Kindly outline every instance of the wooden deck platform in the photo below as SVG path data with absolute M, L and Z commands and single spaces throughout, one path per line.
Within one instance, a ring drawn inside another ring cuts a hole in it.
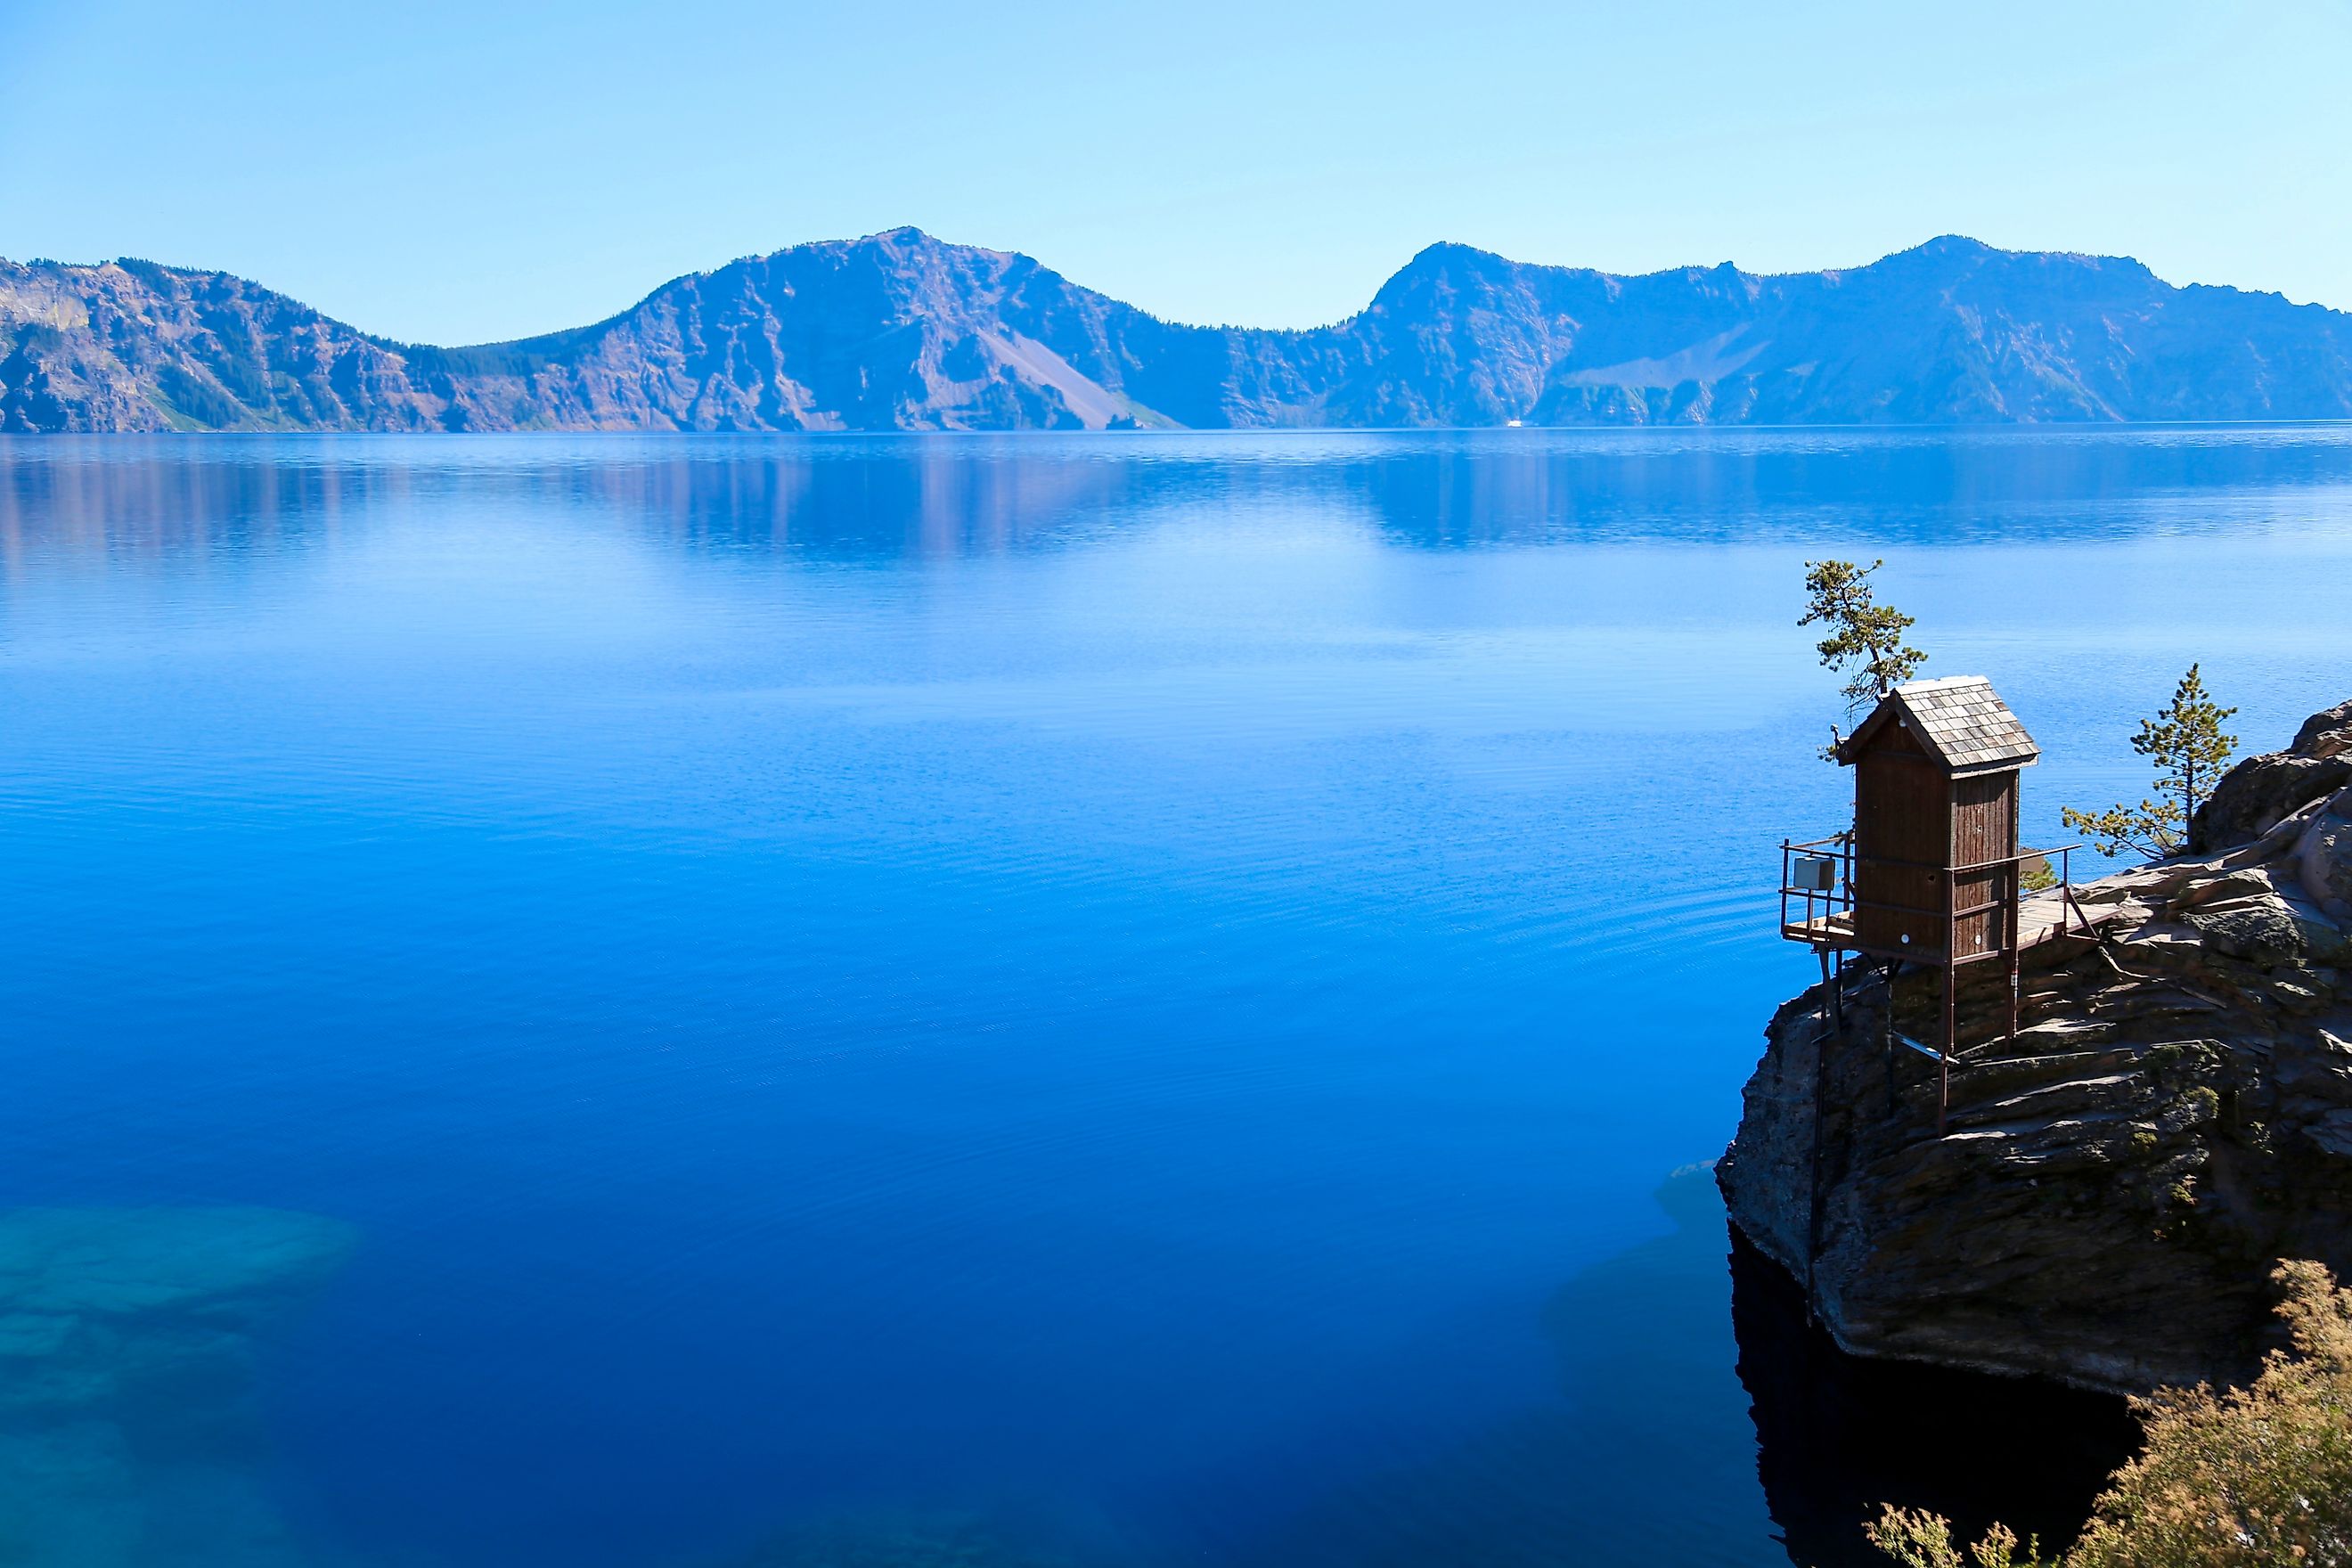
M 1781 934 L 1788 940 L 1804 942 L 1819 946 L 1853 946 L 1854 930 L 1852 913 L 1848 911 L 1782 924 Z
M 2093 931 L 2116 910 L 2116 905 L 2069 906 L 2060 889 L 2025 896 L 2020 907 L 2021 948 L 2030 950 L 2052 940 L 2084 936 L 2084 921 L 2086 916 Z M 1819 947 L 1862 951 L 1856 938 L 1852 910 L 1848 910 L 1782 924 L 1782 937 Z M 1941 949 L 1906 947 L 1899 955 L 1924 963 L 1942 962 Z
M 2026 896 L 2021 902 L 2019 925 L 2022 947 L 2030 949 L 2043 942 L 2071 935 L 2083 938 L 2085 920 L 2094 932 L 2103 921 L 2116 912 L 2115 906 L 2085 906 L 2077 900 L 2071 907 L 2061 889 L 2055 889 Z

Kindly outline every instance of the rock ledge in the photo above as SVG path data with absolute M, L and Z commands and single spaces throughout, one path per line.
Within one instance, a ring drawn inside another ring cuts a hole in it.
M 2102 939 L 2050 942 L 2025 954 L 2020 1037 L 2005 1042 L 2005 976 L 1965 969 L 1959 1018 L 1967 1065 L 1955 1065 L 1948 1131 L 1936 1131 L 1936 1065 L 1894 1037 L 1934 1038 L 1937 977 L 1850 966 L 1842 977 L 1843 1029 L 1832 1027 L 1830 992 L 1818 985 L 1778 1010 L 1718 1179 L 1735 1225 L 1757 1247 L 1808 1286 L 1818 1317 L 1846 1350 L 2139 1393 L 2160 1384 L 2246 1380 L 2273 1333 L 2266 1268 L 2276 1257 L 2313 1257 L 2352 1275 L 2352 701 L 2313 717 L 2289 751 L 2248 760 L 2228 774 L 2195 823 L 2197 852 L 2078 888 Z

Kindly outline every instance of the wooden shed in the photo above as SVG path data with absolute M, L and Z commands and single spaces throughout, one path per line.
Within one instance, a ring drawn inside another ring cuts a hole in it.
M 1891 691 L 1834 755 L 1856 771 L 1851 871 L 1854 947 L 1860 951 L 1947 965 L 2000 952 L 2016 942 L 2020 771 L 2039 760 L 2039 747 L 1983 677 L 1957 677 L 1907 683 Z
M 2039 761 L 2039 749 L 2016 717 L 1982 677 L 1960 677 L 1907 683 L 1888 693 L 1832 755 L 1856 772 L 1852 828 L 1825 839 L 1781 843 L 1780 934 L 1816 950 L 1833 1029 L 1843 1030 L 1847 953 L 1882 961 L 1888 985 L 1906 964 L 1941 970 L 1941 1025 L 1930 1045 L 1888 1025 L 1888 1050 L 1898 1040 L 1938 1061 L 1938 1133 L 1945 1129 L 1952 1062 L 1969 1054 L 1958 1037 L 1958 973 L 1970 963 L 2006 961 L 2009 1039 L 2019 1034 L 2021 953 L 2043 941 L 2096 937 L 2096 928 L 2074 895 L 2066 858 L 2077 845 L 2029 852 L 2019 846 L 2021 771 Z M 2046 891 L 2028 900 L 2023 884 L 2030 868 L 2053 871 Z

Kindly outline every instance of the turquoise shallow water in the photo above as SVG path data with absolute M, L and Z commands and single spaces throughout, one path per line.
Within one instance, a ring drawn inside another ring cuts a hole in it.
M 1839 826 L 1841 779 L 1811 756 L 1836 709 L 1793 616 L 1807 557 L 1879 554 L 1938 672 L 1992 676 L 2049 752 L 2026 784 L 2029 833 L 2054 835 L 2058 806 L 2140 793 L 2125 735 L 2193 657 L 2260 744 L 2352 690 L 2352 429 L 1597 433 L 1090 437 L 0 439 L 0 876 L 6 878 L 0 1204 L 54 1212 L 0 1231 L 0 1542 L 34 1563 L 688 1565 L 834 1562 L 1777 1563 L 1829 1552 L 1853 1499 L 1916 1481 L 1856 1468 L 1901 1400 L 1842 1389 L 1749 1280 L 1736 1335 L 1724 1233 L 1699 1163 L 1722 1148 L 1769 1007 L 1810 972 L 1769 931 L 1778 837 Z M 2067 1501 L 1989 1447 L 1953 1502 L 2063 1513 Z

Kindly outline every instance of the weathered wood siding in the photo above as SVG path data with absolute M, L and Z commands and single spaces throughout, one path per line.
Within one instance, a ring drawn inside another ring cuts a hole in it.
M 1944 942 L 1944 874 L 1950 842 L 1949 783 L 1944 772 L 1905 730 L 1890 725 L 1855 764 L 1856 931 L 1861 946 L 1882 951 L 1940 954 Z
M 2019 774 L 2013 770 L 1952 780 L 1952 865 L 1964 867 L 2014 856 L 2017 850 Z M 1996 901 L 2003 907 L 1960 918 L 1956 934 L 1955 956 L 1963 957 L 1993 951 L 2007 944 L 2012 867 L 1960 875 L 1956 878 L 1956 908 L 1964 910 Z

